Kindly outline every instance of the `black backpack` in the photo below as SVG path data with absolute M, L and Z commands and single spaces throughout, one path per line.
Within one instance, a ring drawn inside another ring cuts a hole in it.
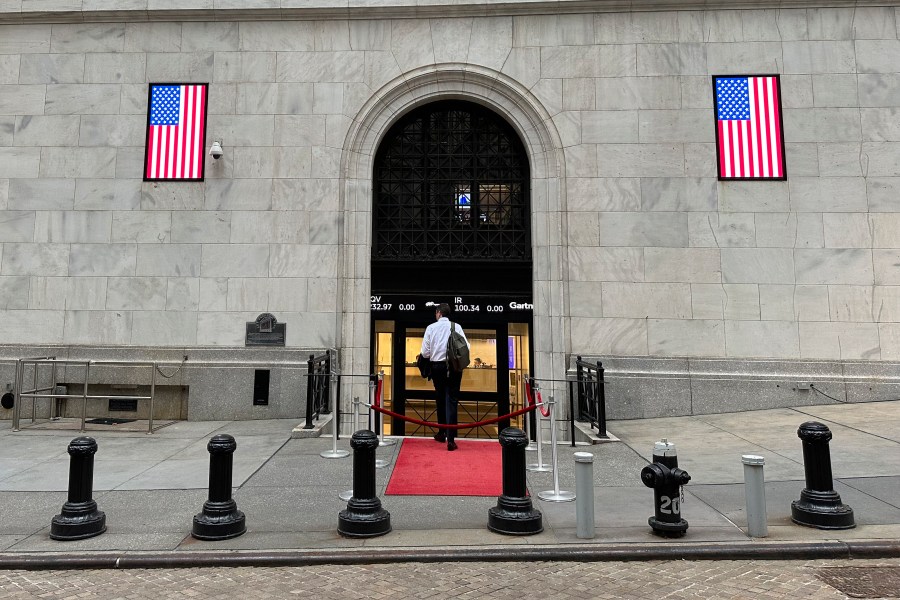
M 456 331 L 456 324 L 451 322 L 451 334 L 448 340 L 447 353 L 448 370 L 455 372 L 462 372 L 470 363 L 469 347 L 463 335 Z

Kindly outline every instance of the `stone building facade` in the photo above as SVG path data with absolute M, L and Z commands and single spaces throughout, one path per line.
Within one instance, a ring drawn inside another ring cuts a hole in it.
M 345 373 L 371 371 L 370 279 L 373 158 L 388 127 L 409 110 L 440 99 L 471 100 L 496 112 L 517 131 L 530 158 L 534 372 L 560 393 L 574 354 L 605 361 L 611 416 L 636 417 L 848 400 L 861 401 L 897 395 L 900 335 L 900 2 L 753 2 L 649 0 L 613 1 L 203 0 L 0 0 L 0 376 L 11 382 L 14 358 L 47 353 L 65 357 L 189 360 L 171 384 L 190 390 L 182 416 L 193 418 L 263 418 L 301 414 L 296 390 L 307 354 L 336 346 Z M 781 75 L 787 181 L 717 181 L 711 75 L 777 73 Z M 148 82 L 209 82 L 207 142 L 222 140 L 222 160 L 207 158 L 205 182 L 142 182 Z M 245 324 L 267 311 L 288 325 L 285 349 L 245 349 Z M 270 405 L 252 407 L 247 390 L 255 364 L 276 365 Z M 342 400 L 365 393 L 364 384 L 350 382 Z

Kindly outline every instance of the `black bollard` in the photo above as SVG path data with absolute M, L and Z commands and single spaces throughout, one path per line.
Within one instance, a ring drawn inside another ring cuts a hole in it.
M 202 512 L 194 516 L 192 534 L 194 538 L 204 540 L 223 540 L 237 537 L 246 532 L 246 516 L 240 511 L 232 497 L 232 483 L 233 455 L 238 445 L 231 435 L 221 434 L 211 437 L 207 447 L 210 454 L 209 481 L 209 499 L 204 503 Z
M 63 541 L 84 539 L 99 535 L 106 531 L 105 514 L 97 509 L 97 504 L 92 498 L 94 457 L 98 447 L 96 442 L 93 438 L 82 436 L 72 440 L 68 447 L 70 462 L 68 493 L 68 499 L 62 507 L 61 514 L 54 516 L 51 521 L 50 538 Z
M 800 500 L 792 501 L 792 521 L 797 524 L 822 529 L 847 529 L 856 527 L 852 508 L 842 503 L 840 496 L 833 488 L 833 481 L 829 445 L 832 435 L 828 427 L 820 422 L 805 422 L 798 428 L 798 436 L 802 441 L 806 488 L 801 491 Z
M 532 535 L 543 531 L 541 511 L 533 508 L 531 499 L 527 495 L 525 449 L 528 444 L 528 439 L 522 429 L 507 427 L 500 433 L 499 440 L 502 447 L 502 494 L 498 499 L 497 505 L 489 509 L 488 522 L 488 529 L 494 532 L 509 535 Z
M 360 538 L 375 537 L 391 532 L 390 513 L 382 508 L 381 502 L 375 493 L 376 483 L 376 451 L 379 441 L 375 433 L 369 430 L 359 430 L 352 435 L 350 445 L 353 450 L 353 495 L 348 502 L 347 508 L 339 513 L 337 532 L 346 537 Z

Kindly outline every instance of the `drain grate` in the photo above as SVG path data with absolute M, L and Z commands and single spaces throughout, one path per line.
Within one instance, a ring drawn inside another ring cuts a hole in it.
M 819 578 L 842 593 L 852 598 L 863 598 L 867 599 L 882 598 L 900 598 L 900 566 L 884 566 L 882 567 L 827 567 L 819 569 L 817 573 Z
M 87 420 L 84 422 L 91 424 L 113 425 L 133 422 L 137 419 L 111 418 L 96 418 Z

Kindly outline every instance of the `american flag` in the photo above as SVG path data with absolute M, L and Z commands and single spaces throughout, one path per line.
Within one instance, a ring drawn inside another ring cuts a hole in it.
M 716 106 L 718 174 L 719 179 L 786 179 L 780 93 L 780 81 L 777 75 L 763 76 L 713 76 Z
M 204 159 L 207 95 L 208 84 L 150 84 L 148 121 L 146 146 L 144 180 L 202 180 L 204 175 Z

